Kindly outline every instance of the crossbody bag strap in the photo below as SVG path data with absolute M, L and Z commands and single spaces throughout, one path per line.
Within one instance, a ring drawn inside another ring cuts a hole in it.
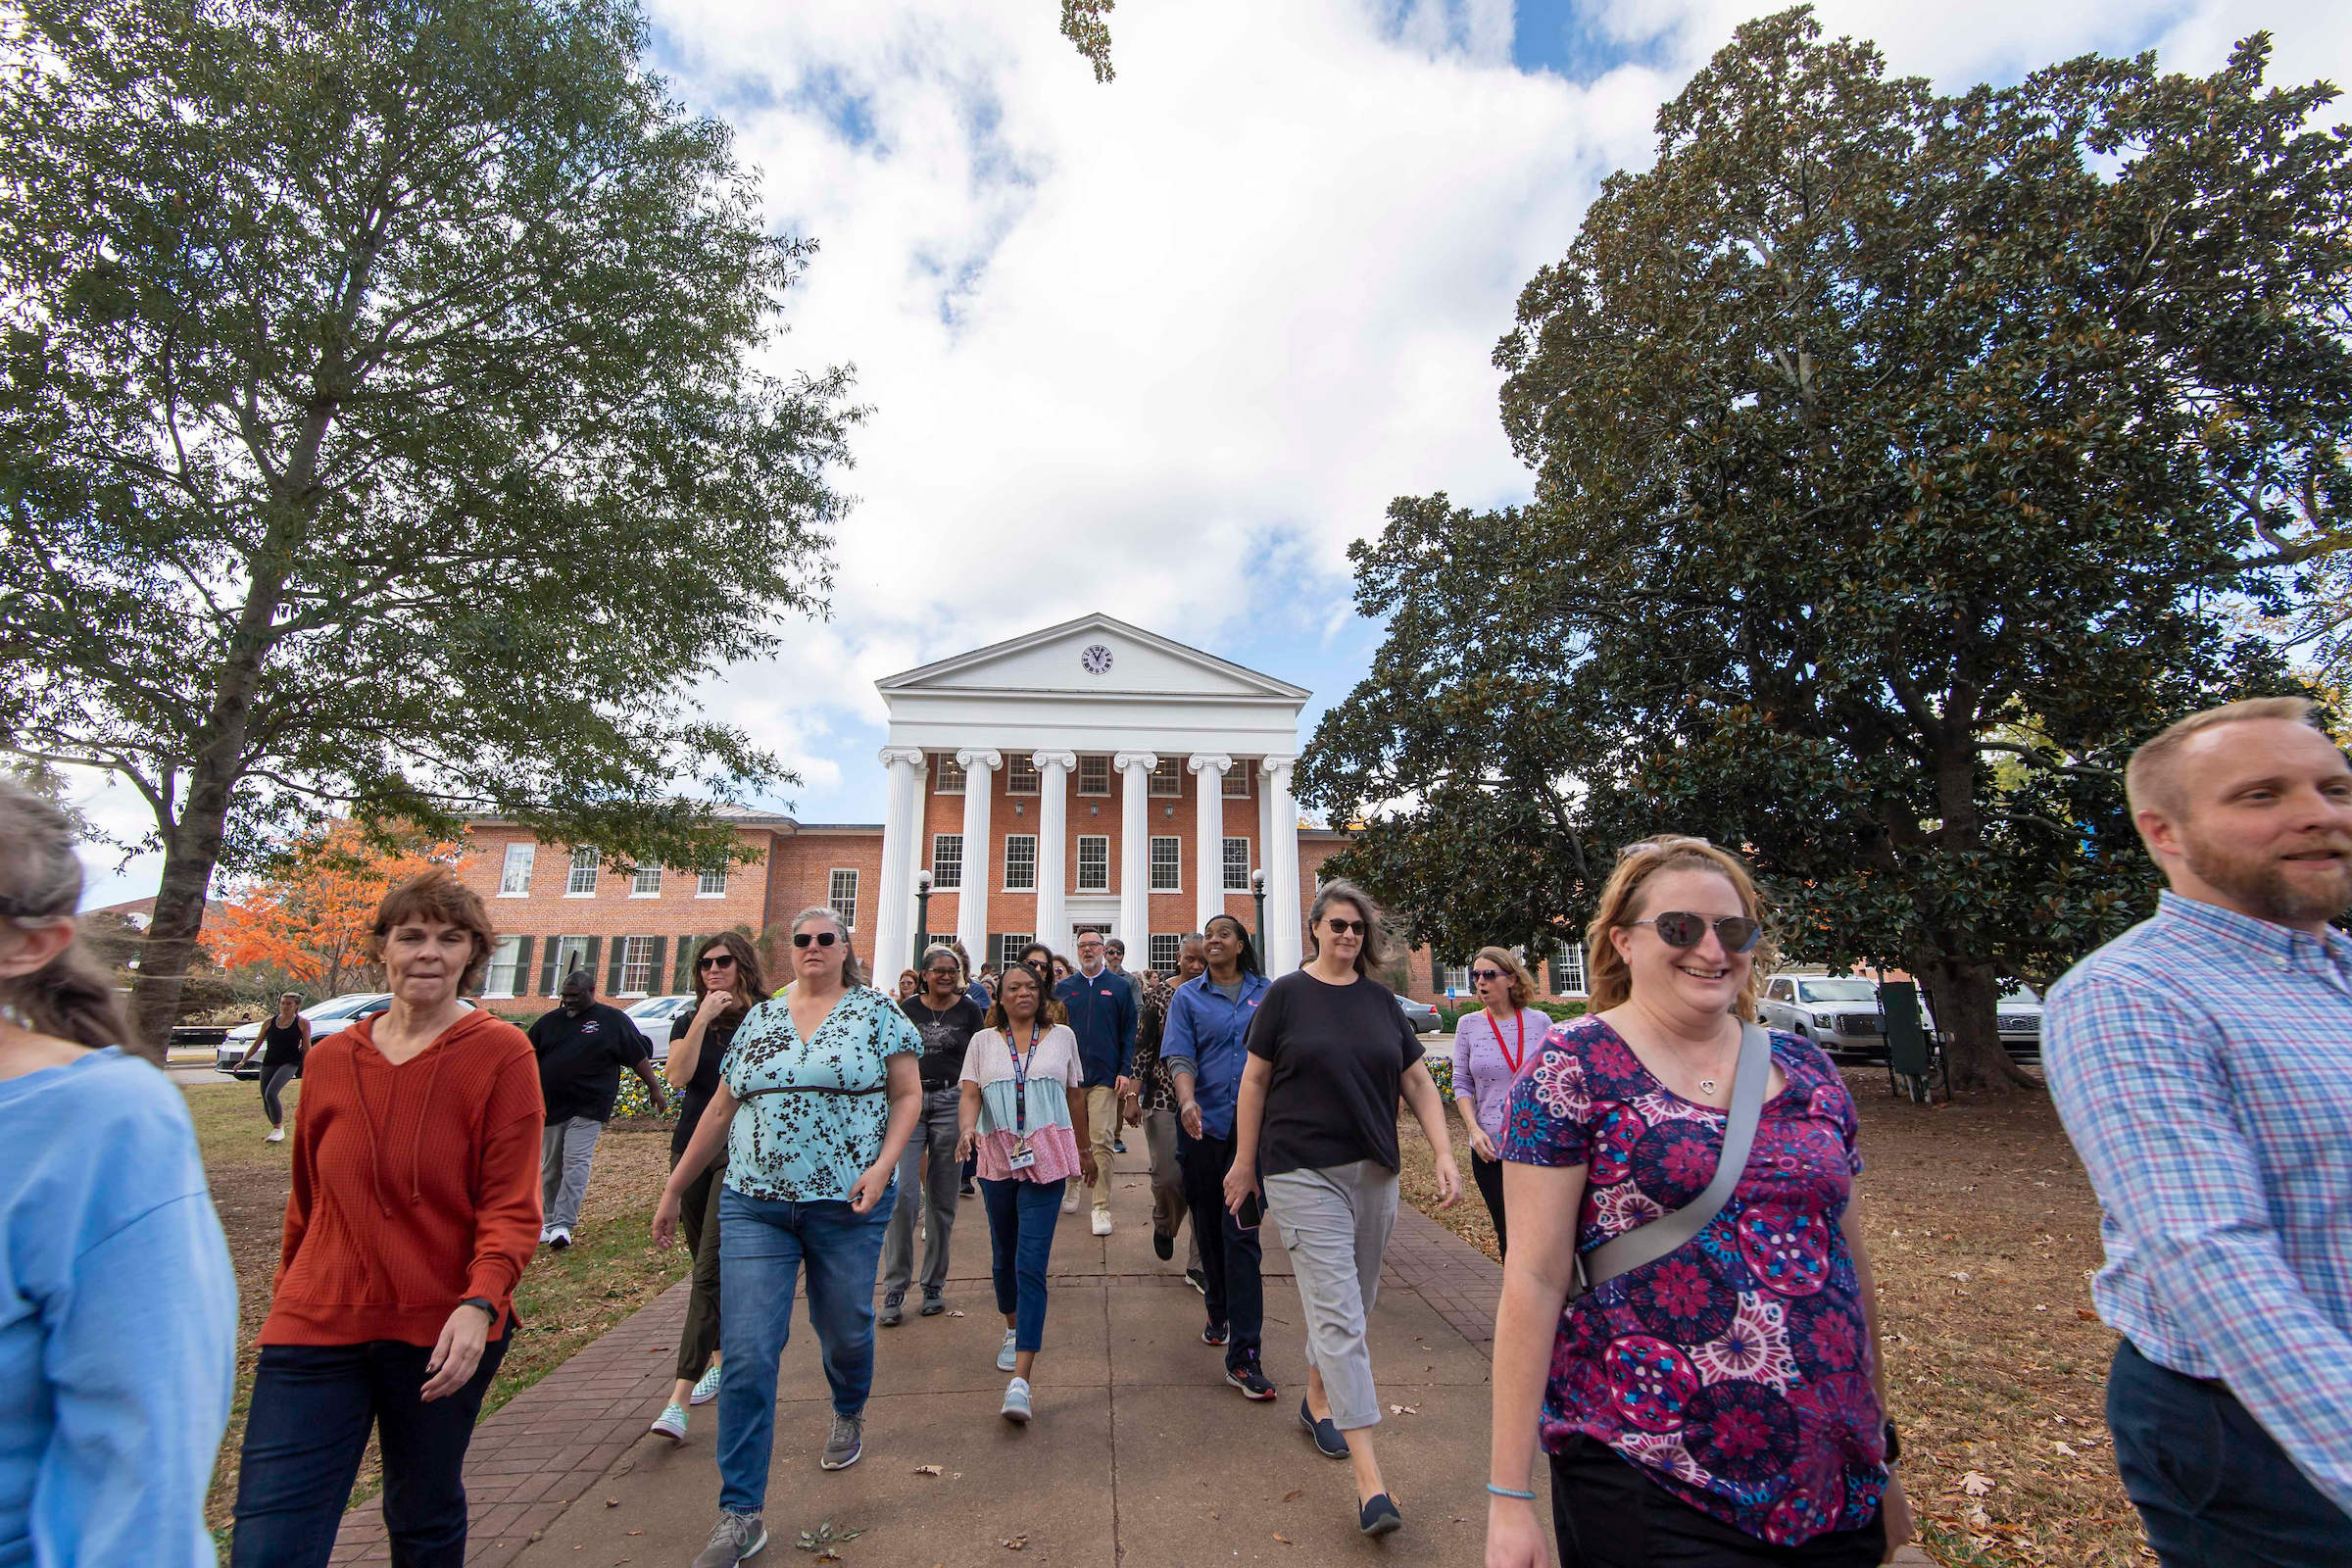
M 1769 1083 L 1772 1057 L 1770 1036 L 1759 1024 L 1743 1021 L 1739 1058 L 1718 1165 L 1710 1184 L 1690 1203 L 1610 1240 L 1580 1259 L 1580 1271 L 1588 1289 L 1663 1257 L 1696 1238 L 1724 1209 L 1743 1173 L 1758 1125 Z
M 791 1094 L 817 1094 L 851 1096 L 867 1096 L 887 1093 L 887 1084 L 870 1088 L 853 1088 L 818 1085 L 802 1085 L 774 1086 L 751 1090 L 737 1098 L 744 1100 L 768 1095 Z

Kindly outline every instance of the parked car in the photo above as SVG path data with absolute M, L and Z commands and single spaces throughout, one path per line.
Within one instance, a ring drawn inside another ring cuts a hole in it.
M 650 997 L 629 1005 L 624 1011 L 648 1040 L 655 1063 L 665 1063 L 669 1052 L 670 1032 L 675 1017 L 682 1013 L 690 1015 L 696 1005 L 696 998 L 690 993 Z
M 1417 1033 L 1429 1033 L 1441 1030 L 1443 1021 L 1438 1009 L 1433 1005 L 1399 995 L 1397 1002 L 1407 1020 Z
M 2021 983 L 2002 993 L 1996 1004 L 1998 1032 L 2003 1047 L 2012 1057 L 2038 1060 L 2040 1054 L 2043 1004 L 2039 993 L 2032 987 Z
M 1831 1055 L 1885 1056 L 1885 1026 L 1877 983 L 1867 978 L 1782 974 L 1768 978 L 1758 1008 L 1763 1022 L 1812 1041 Z
M 357 993 L 338 996 L 303 1009 L 299 1015 L 311 1021 L 313 1045 L 341 1031 L 360 1018 L 373 1016 L 388 1009 L 392 997 L 384 993 Z M 241 1068 L 236 1066 L 270 1020 L 267 1019 L 230 1029 L 217 1050 L 216 1070 L 242 1078 L 259 1078 L 259 1059 Z M 463 1004 L 471 1009 L 475 1004 L 466 1000 Z

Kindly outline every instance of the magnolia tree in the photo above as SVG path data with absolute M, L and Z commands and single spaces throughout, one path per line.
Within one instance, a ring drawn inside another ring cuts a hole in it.
M 1794 11 L 1748 24 L 1659 116 L 1656 165 L 1608 178 L 1567 256 L 1529 282 L 1497 354 L 1504 428 L 1537 481 L 1528 507 L 1474 514 L 1438 496 L 1395 502 L 1382 536 L 1354 547 L 1359 609 L 1389 624 L 1369 679 L 1324 718 L 1299 773 L 1302 797 L 1373 824 L 1342 859 L 1443 945 L 1572 939 L 1622 843 L 1662 829 L 1701 833 L 1749 853 L 1777 895 L 1784 958 L 1900 966 L 1922 980 L 1951 1037 L 1956 1081 L 1996 1090 L 2021 1081 L 1998 1044 L 1994 1004 L 2004 981 L 2051 975 L 2150 909 L 2156 883 L 2125 815 L 2119 768 L 2132 745 L 2188 710 L 2295 684 L 2248 613 L 2291 611 L 2297 570 L 2346 546 L 2344 436 L 2352 425 L 2352 141 L 2313 127 L 2331 88 L 2266 86 L 2267 40 L 2251 38 L 2210 78 L 2161 74 L 2153 59 L 2078 58 L 2004 88 L 1941 96 Z

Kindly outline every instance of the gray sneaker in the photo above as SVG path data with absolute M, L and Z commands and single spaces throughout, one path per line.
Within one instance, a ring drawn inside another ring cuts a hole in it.
M 903 1297 L 897 1294 L 885 1295 L 881 1308 L 877 1316 L 878 1325 L 884 1327 L 899 1326 L 903 1320 Z
M 857 1462 L 861 1454 L 862 1417 L 835 1414 L 830 1434 L 820 1460 L 820 1468 L 827 1470 L 842 1470 Z
M 759 1514 L 745 1515 L 722 1511 L 706 1547 L 693 1561 L 692 1568 L 732 1568 L 743 1559 L 758 1553 L 768 1543 L 762 1517 Z

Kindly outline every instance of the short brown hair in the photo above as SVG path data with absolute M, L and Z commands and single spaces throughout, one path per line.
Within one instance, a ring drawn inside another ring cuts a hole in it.
M 2131 756 L 2125 774 L 2128 808 L 2135 823 L 2139 810 L 2150 808 L 2172 818 L 2182 814 L 2185 807 L 2179 780 L 2178 765 L 2180 754 L 2197 734 L 2230 723 L 2269 720 L 2282 720 L 2312 725 L 2313 704 L 2304 698 L 2284 696 L 2243 700 L 2195 712 L 2174 723 L 2143 744 Z
M 1526 1007 L 1534 995 L 1535 983 L 1530 972 L 1518 956 L 1505 948 L 1490 946 L 1480 950 L 1473 959 L 1473 967 L 1480 960 L 1494 960 L 1508 980 L 1508 995 L 1513 1007 Z
M 1612 930 L 1631 927 L 1638 917 L 1642 893 L 1648 880 L 1661 872 L 1680 869 L 1705 870 L 1722 876 L 1733 885 L 1746 915 L 1766 924 L 1766 909 L 1744 860 L 1699 837 L 1679 835 L 1661 835 L 1626 846 L 1601 892 L 1597 908 L 1586 934 L 1590 1011 L 1596 1013 L 1624 1004 L 1630 996 L 1630 968 L 1610 938 Z M 1740 1018 L 1754 1020 L 1760 980 L 1767 967 L 1767 946 L 1760 945 L 1734 1009 Z
M 392 885 L 379 903 L 366 947 L 370 960 L 382 961 L 384 941 L 398 924 L 426 918 L 466 930 L 471 940 L 471 956 L 458 985 L 461 993 L 476 990 L 498 939 L 481 897 L 447 867 L 434 864 Z

